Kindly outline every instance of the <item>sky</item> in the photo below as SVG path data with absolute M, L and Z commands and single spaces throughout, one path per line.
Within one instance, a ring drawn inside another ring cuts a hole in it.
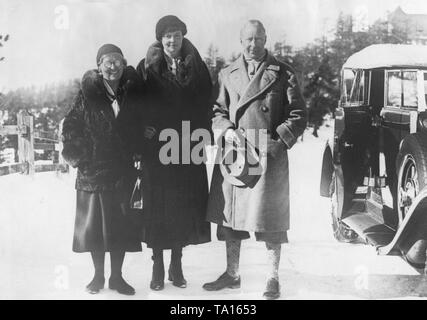
M 10 34 L 10 39 L 0 50 L 0 56 L 5 56 L 5 60 L 0 63 L 0 92 L 23 86 L 42 86 L 46 84 L 81 77 L 86 70 L 96 67 L 95 60 L 97 50 L 103 43 L 113 43 L 119 46 L 130 64 L 135 66 L 145 55 L 148 47 L 155 39 L 155 24 L 163 15 L 174 14 L 186 23 L 188 31 L 187 36 L 204 56 L 210 44 L 216 45 L 220 54 L 226 58 L 240 51 L 239 30 L 247 19 L 260 19 L 267 29 L 267 47 L 278 41 L 285 39 L 287 43 L 295 47 L 300 47 L 331 31 L 340 12 L 363 16 L 370 22 L 382 17 L 399 6 L 407 13 L 427 13 L 427 0 L 240 0 L 52 0 L 0 0 L 0 34 Z

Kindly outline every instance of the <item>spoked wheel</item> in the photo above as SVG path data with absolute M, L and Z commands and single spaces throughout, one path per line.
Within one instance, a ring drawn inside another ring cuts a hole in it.
M 331 208 L 332 224 L 333 234 L 334 238 L 338 241 L 347 243 L 354 242 L 358 239 L 358 235 L 344 223 L 341 219 L 341 214 L 343 203 L 343 199 L 344 201 L 343 195 L 339 194 L 339 190 L 343 188 L 338 188 L 338 183 L 340 182 L 336 179 L 335 172 L 331 184 Z
M 409 154 L 404 157 L 402 165 L 399 176 L 398 193 L 399 220 L 400 224 L 402 222 L 406 215 L 415 198 L 419 192 L 418 173 L 416 164 L 415 160 L 412 155 Z
M 396 166 L 398 182 L 397 187 L 397 202 L 399 223 L 399 227 L 405 219 L 410 213 L 413 207 L 415 199 L 427 184 L 427 134 L 420 132 L 406 136 L 403 140 L 398 154 L 396 160 Z M 427 240 L 425 238 L 425 228 L 422 223 L 420 226 L 414 225 L 405 240 L 400 246 L 402 255 L 408 263 L 417 268 L 424 267 L 426 259 Z
M 425 186 L 427 181 L 427 135 L 419 133 L 409 135 L 404 139 L 396 160 L 396 164 L 398 180 L 397 189 L 397 200 L 399 224 L 400 225 L 408 213 L 416 197 Z

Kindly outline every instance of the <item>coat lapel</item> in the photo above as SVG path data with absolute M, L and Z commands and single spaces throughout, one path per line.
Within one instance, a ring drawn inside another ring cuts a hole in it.
M 269 54 L 266 59 L 267 60 L 262 63 L 257 72 L 252 79 L 248 84 L 242 94 L 237 105 L 237 109 L 241 108 L 251 101 L 256 98 L 268 89 L 278 78 L 278 74 L 280 67 L 276 59 Z M 245 66 L 244 71 L 246 74 L 248 78 Z M 241 58 L 243 62 L 243 57 L 241 57 Z
M 234 87 L 234 88 L 239 95 L 241 97 L 245 91 L 248 86 L 250 81 L 248 76 L 247 71 L 243 57 L 243 55 L 241 55 L 234 63 L 230 71 L 230 74 L 231 82 Z

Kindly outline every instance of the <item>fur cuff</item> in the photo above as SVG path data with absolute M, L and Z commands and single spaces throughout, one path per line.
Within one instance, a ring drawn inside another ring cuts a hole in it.
M 83 143 L 79 140 L 74 140 L 76 141 L 64 142 L 64 147 L 62 151 L 62 155 L 65 160 L 66 161 L 74 168 L 78 167 L 83 161 L 87 160 L 88 156 L 87 148 L 84 147 Z

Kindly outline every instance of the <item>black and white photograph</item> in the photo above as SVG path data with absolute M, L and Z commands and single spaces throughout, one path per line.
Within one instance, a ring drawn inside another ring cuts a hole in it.
M 426 0 L 121 0 L 0 0 L 0 300 L 167 300 L 171 306 L 164 311 L 171 316 L 256 315 L 257 300 L 423 300 L 427 298 L 427 6 Z M 193 300 L 223 302 L 197 308 L 190 305 Z

